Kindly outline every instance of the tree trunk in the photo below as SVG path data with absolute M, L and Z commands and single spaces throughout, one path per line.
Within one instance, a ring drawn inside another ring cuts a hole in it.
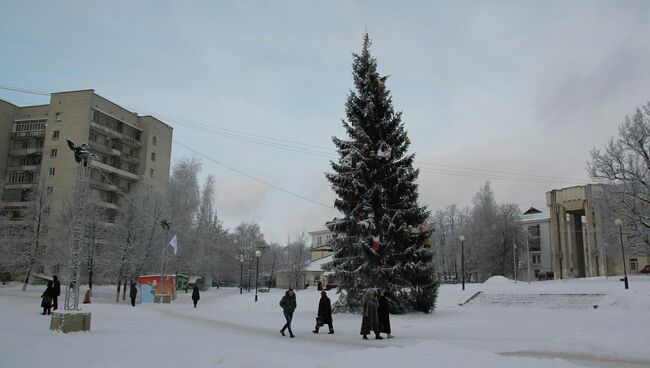
M 119 302 L 119 298 L 121 285 L 121 277 L 118 278 L 117 286 L 117 290 L 115 302 L 117 303 Z

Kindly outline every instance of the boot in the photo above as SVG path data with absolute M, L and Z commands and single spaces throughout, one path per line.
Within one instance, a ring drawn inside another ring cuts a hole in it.
M 375 336 L 376 340 L 381 340 L 384 338 L 382 337 L 381 337 L 379 333 L 375 333 L 376 337 Z
M 363 335 L 363 339 L 365 340 L 369 340 L 368 339 L 367 335 Z
M 334 334 L 334 330 L 330 330 L 329 333 L 330 334 Z
M 280 331 L 282 335 L 282 336 L 286 336 L 284 332 L 284 328 L 280 330 Z
M 313 333 L 318 334 L 319 333 L 318 329 L 316 329 L 312 331 Z

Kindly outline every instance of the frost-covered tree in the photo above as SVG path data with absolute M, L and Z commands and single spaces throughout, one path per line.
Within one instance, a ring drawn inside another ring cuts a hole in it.
M 0 271 L 21 275 L 25 277 L 22 290 L 25 291 L 30 277 L 36 264 L 42 264 L 47 241 L 48 221 L 50 214 L 50 193 L 46 192 L 45 179 L 32 191 L 27 191 L 23 200 L 30 202 L 27 206 L 4 211 L 0 225 L 2 236 L 0 243 Z
M 591 152 L 591 161 L 587 163 L 588 170 L 592 179 L 605 184 L 605 199 L 614 215 L 611 217 L 620 217 L 624 222 L 625 231 L 628 237 L 628 244 L 635 253 L 650 254 L 650 101 L 641 109 L 637 108 L 633 116 L 626 116 L 625 121 L 618 127 L 618 138 L 611 138 L 604 149 L 594 148 Z
M 309 237 L 304 232 L 303 233 L 296 235 L 294 239 L 287 242 L 284 254 L 284 268 L 289 271 L 290 278 L 294 283 L 300 280 L 300 275 L 308 264 L 310 259 L 309 250 L 307 245 Z M 293 286 L 303 288 L 295 283 Z
M 358 310 L 366 293 L 372 289 L 386 290 L 396 295 L 400 310 L 417 310 L 428 312 L 434 308 L 438 284 L 433 280 L 432 259 L 432 250 L 424 244 L 429 235 L 424 226 L 429 214 L 425 207 L 419 206 L 416 180 L 420 172 L 413 168 L 414 155 L 407 152 L 410 144 L 400 113 L 394 111 L 389 91 L 386 86 L 387 77 L 378 75 L 376 59 L 370 55 L 370 38 L 365 33 L 361 53 L 353 55 L 353 75 L 355 90 L 350 92 L 346 104 L 347 121 L 342 121 L 348 137 L 332 139 L 340 156 L 337 162 L 330 163 L 334 172 L 326 175 L 336 195 L 335 206 L 345 217 L 327 222 L 327 227 L 338 235 L 332 244 L 335 252 L 331 266 L 339 282 L 339 309 Z
M 266 243 L 263 235 L 260 230 L 259 225 L 255 223 L 249 223 L 243 222 L 236 227 L 233 236 L 234 243 L 238 251 L 238 257 L 243 257 L 243 268 L 244 278 L 243 282 L 249 292 L 256 265 L 255 251 L 266 248 Z

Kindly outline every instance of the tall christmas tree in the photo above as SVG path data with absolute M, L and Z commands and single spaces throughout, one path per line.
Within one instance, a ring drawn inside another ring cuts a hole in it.
M 413 168 L 414 154 L 406 154 L 410 143 L 401 118 L 401 112 L 394 112 L 389 90 L 384 86 L 388 76 L 380 76 L 377 71 L 377 61 L 370 53 L 370 41 L 366 32 L 361 54 L 353 54 L 353 76 L 356 91 L 351 91 L 346 103 L 347 121 L 343 119 L 343 125 L 347 132 L 347 139 L 332 138 L 340 156 L 338 162 L 331 163 L 334 172 L 326 175 L 338 197 L 335 201 L 335 206 L 345 217 L 327 222 L 327 227 L 337 235 L 333 242 L 334 256 L 330 266 L 339 281 L 339 309 L 354 311 L 360 307 L 366 294 L 371 290 L 388 291 L 393 295 L 400 311 L 415 310 L 429 312 L 434 308 L 438 284 L 433 280 L 432 251 L 428 245 L 429 232 L 426 224 L 429 214 L 426 208 L 419 206 L 416 179 L 420 171 Z

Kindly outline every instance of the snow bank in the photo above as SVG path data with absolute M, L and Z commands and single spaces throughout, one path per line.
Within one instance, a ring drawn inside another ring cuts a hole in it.
M 491 285 L 507 285 L 512 284 L 515 282 L 514 281 L 507 278 L 506 277 L 497 275 L 498 276 L 493 276 L 488 279 L 484 282 L 484 284 Z

